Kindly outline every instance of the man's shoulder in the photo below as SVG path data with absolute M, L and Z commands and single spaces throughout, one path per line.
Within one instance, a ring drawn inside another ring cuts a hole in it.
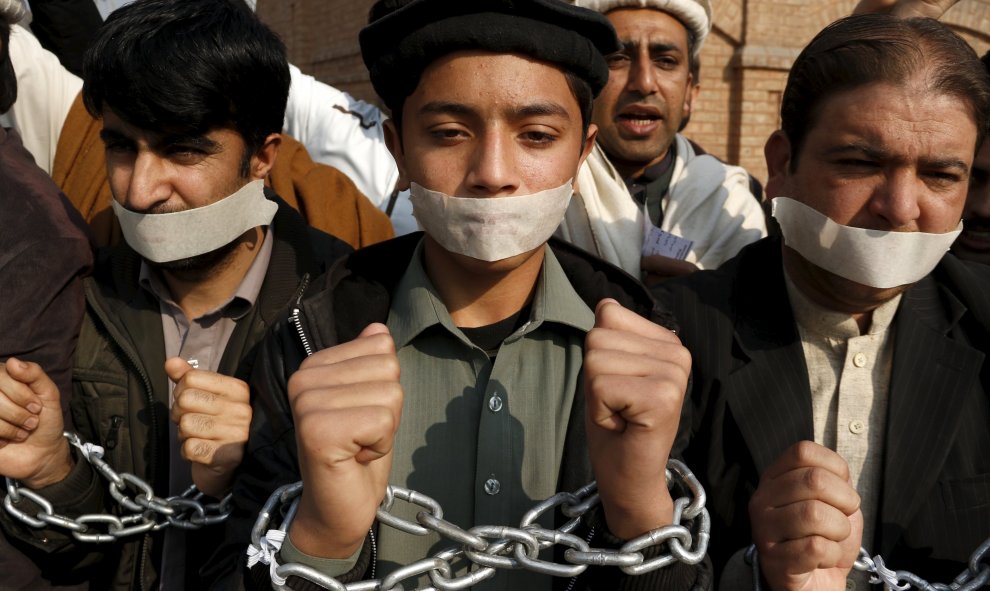
M 746 246 L 734 257 L 715 269 L 701 271 L 662 282 L 654 290 L 655 295 L 666 301 L 675 295 L 680 298 L 689 296 L 712 305 L 727 303 L 730 298 L 742 292 L 764 290 L 768 288 L 766 283 L 780 273 L 775 273 L 780 262 L 780 239 L 771 237 L 762 239 Z
M 568 242 L 552 237 L 548 244 L 574 290 L 590 309 L 594 310 L 599 302 L 605 298 L 613 298 L 625 307 L 668 328 L 677 328 L 673 317 L 664 307 L 660 306 L 648 289 L 638 280 L 622 269 Z

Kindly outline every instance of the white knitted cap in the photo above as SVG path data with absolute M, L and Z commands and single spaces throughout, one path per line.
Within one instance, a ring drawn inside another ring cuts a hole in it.
M 0 22 L 4 22 L 8 24 L 14 24 L 19 22 L 24 17 L 26 10 L 21 0 L 0 0 Z
M 680 21 L 688 29 L 694 33 L 696 39 L 695 50 L 695 57 L 699 53 L 704 41 L 711 29 L 711 0 L 574 0 L 575 5 L 605 14 L 609 11 L 620 8 L 647 8 L 654 9 L 669 13 Z

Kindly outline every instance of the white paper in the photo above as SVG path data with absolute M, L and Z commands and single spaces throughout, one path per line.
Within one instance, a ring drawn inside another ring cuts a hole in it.
M 642 251 L 642 256 L 654 256 L 658 255 L 677 260 L 684 260 L 688 255 L 693 245 L 693 241 L 678 236 L 669 232 L 660 229 L 650 224 L 649 229 L 645 236 Z

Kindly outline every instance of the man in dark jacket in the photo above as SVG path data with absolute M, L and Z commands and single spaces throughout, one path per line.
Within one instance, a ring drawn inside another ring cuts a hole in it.
M 615 546 L 676 521 L 664 472 L 680 413 L 691 361 L 674 334 L 658 324 L 658 310 L 642 286 L 621 271 L 581 251 L 548 240 L 562 218 L 572 192 L 572 179 L 595 141 L 589 106 L 609 75 L 603 55 L 618 48 L 614 31 L 602 15 L 555 0 L 426 1 L 410 3 L 369 25 L 361 34 L 362 51 L 376 89 L 394 114 L 386 135 L 424 232 L 359 251 L 336 266 L 300 303 L 293 323 L 282 323 L 264 346 L 254 379 L 258 403 L 247 460 L 233 494 L 243 520 L 232 525 L 225 566 L 242 557 L 248 529 L 274 486 L 303 478 L 302 500 L 280 549 L 252 567 L 253 581 L 269 588 L 269 564 L 299 563 L 346 582 L 381 577 L 437 551 L 439 535 L 413 536 L 374 521 L 389 482 L 424 493 L 441 503 L 444 518 L 466 529 L 478 523 L 514 525 L 535 502 L 596 477 L 602 507 L 586 518 L 584 533 L 593 546 Z M 673 560 L 669 566 L 634 578 L 611 568 L 589 568 L 577 588 L 684 589 L 706 585 L 706 567 Z M 551 589 L 552 578 L 525 569 L 494 573 L 481 588 Z M 412 574 L 408 585 L 427 583 L 426 575 Z M 303 589 L 308 583 L 290 576 L 289 584 Z
M 713 521 L 711 556 L 726 588 L 747 588 L 754 578 L 742 568 L 741 553 L 751 542 L 758 548 L 760 572 L 768 589 L 866 589 L 867 575 L 851 569 L 861 546 L 893 568 L 910 571 L 933 583 L 949 583 L 966 568 L 971 553 L 990 535 L 990 397 L 990 373 L 987 362 L 990 275 L 986 267 L 961 262 L 946 252 L 959 231 L 975 154 L 986 134 L 990 111 L 990 79 L 972 49 L 946 27 L 930 19 L 901 20 L 885 15 L 863 15 L 838 21 L 821 32 L 795 61 L 782 99 L 782 128 L 767 141 L 768 185 L 784 238 L 755 243 L 718 271 L 672 282 L 664 288 L 694 359 L 691 438 L 684 457 L 705 468 L 701 477 L 710 495 Z
M 0 472 L 51 502 L 51 512 L 71 517 L 88 514 L 110 515 L 110 532 L 121 538 L 102 545 L 77 541 L 102 531 L 97 525 L 33 528 L 5 511 L 1 521 L 7 534 L 18 538 L 52 580 L 87 580 L 96 588 L 198 588 L 198 568 L 215 545 L 216 527 L 189 534 L 179 526 L 148 532 L 145 510 L 133 501 L 180 495 L 194 483 L 208 497 L 221 498 L 229 491 L 232 473 L 242 458 L 252 412 L 245 380 L 252 370 L 257 342 L 307 278 L 318 275 L 351 248 L 333 237 L 308 229 L 301 217 L 262 184 L 277 155 L 289 76 L 283 44 L 247 8 L 226 0 L 187 2 L 141 0 L 113 14 L 86 60 L 84 95 L 89 112 L 102 119 L 108 176 L 125 243 L 99 254 L 93 277 L 85 282 L 86 311 L 73 371 L 72 419 L 83 441 L 101 446 L 103 456 L 113 470 L 137 476 L 112 486 L 89 460 L 93 451 L 78 452 L 63 436 L 58 390 L 37 364 L 19 364 L 4 375 L 0 416 L 34 415 L 26 436 L 6 439 L 0 451 Z M 13 508 L 32 517 L 41 511 L 24 495 L 16 496 Z M 115 516 L 137 530 L 127 534 L 111 521 Z M 151 520 L 168 524 L 164 515 Z

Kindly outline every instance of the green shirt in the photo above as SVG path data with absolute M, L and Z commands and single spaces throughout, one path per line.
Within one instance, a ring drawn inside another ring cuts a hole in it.
M 584 338 L 594 324 L 594 314 L 574 290 L 550 249 L 546 247 L 544 263 L 533 298 L 529 320 L 503 342 L 494 360 L 468 340 L 455 325 L 422 265 L 422 241 L 395 292 L 387 324 L 396 344 L 405 398 L 400 427 L 396 437 L 390 482 L 429 495 L 441 504 L 446 519 L 467 530 L 476 525 L 518 525 L 523 514 L 535 503 L 556 493 L 566 431 L 575 393 L 580 386 Z M 455 544 L 434 534 L 421 538 L 381 525 L 378 538 L 379 577 Z M 551 588 L 549 578 L 521 571 L 500 572 L 477 589 L 520 589 Z M 392 512 L 413 521 L 419 508 L 397 500 Z M 297 552 L 283 550 L 283 558 L 299 559 Z

